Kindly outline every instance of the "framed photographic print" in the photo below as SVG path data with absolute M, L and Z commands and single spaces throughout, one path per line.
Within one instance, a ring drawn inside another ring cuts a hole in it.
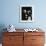
M 33 22 L 34 20 L 34 6 L 32 5 L 21 5 L 20 8 L 20 22 Z

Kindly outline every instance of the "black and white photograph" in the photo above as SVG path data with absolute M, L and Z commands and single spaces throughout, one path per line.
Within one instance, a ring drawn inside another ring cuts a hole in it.
M 26 6 L 21 6 L 20 9 L 20 22 L 32 22 L 34 17 L 34 14 L 33 11 L 34 13 L 33 9 L 34 11 L 33 7 L 28 5 L 29 6 L 24 5 Z

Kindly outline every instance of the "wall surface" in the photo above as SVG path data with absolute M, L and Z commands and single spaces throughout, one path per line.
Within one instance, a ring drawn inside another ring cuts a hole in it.
M 0 0 L 1 7 L 0 5 L 1 8 L 0 11 L 1 9 L 0 13 L 1 11 L 0 18 L 0 26 L 6 26 L 10 24 L 12 24 L 17 28 L 27 28 L 31 27 L 29 28 L 34 27 L 39 27 L 40 24 L 40 27 L 46 28 L 46 7 L 45 3 L 46 5 L 46 0 Z M 19 15 L 20 11 L 20 5 L 33 5 L 34 7 L 34 19 L 35 17 L 34 22 L 28 23 L 21 23 L 19 20 L 20 13 Z
M 36 27 L 42 28 L 46 33 L 46 0 L 0 0 L 0 32 L 2 28 L 6 27 L 10 24 L 12 24 L 16 27 L 15 28 L 25 29 L 23 28 L 30 28 L 28 27 L 33 28 L 38 28 Z M 22 23 L 19 21 L 20 11 L 20 5 L 33 5 L 34 7 L 34 19 L 35 17 L 34 22 L 28 23 Z

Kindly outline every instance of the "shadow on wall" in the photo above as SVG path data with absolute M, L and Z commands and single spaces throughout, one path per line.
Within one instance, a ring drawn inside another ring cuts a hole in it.
M 0 24 L 0 43 L 2 43 L 2 40 L 3 32 L 7 31 L 3 29 L 6 28 L 4 24 Z

